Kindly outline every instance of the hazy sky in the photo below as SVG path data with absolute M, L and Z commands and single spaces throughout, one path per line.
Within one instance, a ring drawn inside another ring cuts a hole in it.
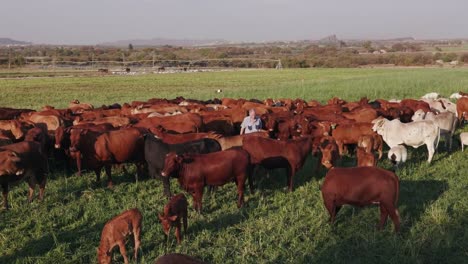
M 66 44 L 95 44 L 108 41 L 142 38 L 191 38 L 195 39 L 214 38 L 236 41 L 248 41 L 318 39 L 333 34 L 342 39 L 359 38 L 388 38 L 412 36 L 420 39 L 427 38 L 468 38 L 468 0 L 462 0 L 325 0 L 321 1 L 305 0 L 106 0 L 0 0 L 0 36 L 37 43 Z

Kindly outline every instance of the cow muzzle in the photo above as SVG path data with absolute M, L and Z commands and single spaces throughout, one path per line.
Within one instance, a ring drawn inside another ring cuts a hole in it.
M 167 173 L 163 172 L 161 172 L 161 174 L 163 177 L 167 177 Z
M 60 144 L 56 144 L 54 145 L 56 149 L 60 149 L 61 145 Z
M 78 150 L 77 151 L 76 147 L 70 147 L 69 150 L 71 152 L 77 152 Z

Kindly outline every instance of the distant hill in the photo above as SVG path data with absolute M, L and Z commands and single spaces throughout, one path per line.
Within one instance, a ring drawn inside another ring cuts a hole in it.
M 29 45 L 33 44 L 31 42 L 19 41 L 8 38 L 0 38 L 0 46 L 15 45 Z
M 141 39 L 121 40 L 113 42 L 105 42 L 97 45 L 106 46 L 127 47 L 131 43 L 134 47 L 139 46 L 162 46 L 166 45 L 177 46 L 201 46 L 220 45 L 228 43 L 227 41 L 219 39 L 203 39 L 199 40 L 189 39 L 173 39 L 155 38 L 153 39 Z

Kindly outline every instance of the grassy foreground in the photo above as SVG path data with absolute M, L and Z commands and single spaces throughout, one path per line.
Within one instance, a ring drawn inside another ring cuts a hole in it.
M 393 225 L 388 220 L 385 231 L 375 231 L 379 216 L 378 207 L 357 208 L 343 207 L 333 227 L 328 224 L 328 214 L 324 208 L 319 188 L 325 174 L 323 169 L 315 172 L 316 158 L 309 157 L 307 164 L 295 177 L 295 192 L 285 192 L 286 178 L 283 171 L 279 170 L 266 178 L 263 173 L 256 176 L 257 189 L 254 194 L 246 193 L 246 207 L 237 210 L 235 185 L 230 183 L 222 187 L 212 196 L 205 195 L 203 213 L 199 215 L 189 208 L 189 231 L 180 246 L 176 244 L 174 236 L 165 239 L 157 217 L 165 202 L 160 181 L 143 179 L 135 183 L 133 176 L 114 171 L 115 188 L 111 190 L 94 183 L 95 176 L 89 172 L 80 178 L 75 175 L 66 175 L 61 165 L 52 163 L 44 202 L 26 203 L 27 187 L 24 183 L 12 188 L 9 197 L 12 209 L 0 212 L 0 263 L 94 263 L 101 230 L 106 221 L 126 209 L 138 207 L 144 215 L 140 257 L 141 263 L 152 263 L 160 255 L 171 252 L 185 253 L 213 263 L 464 263 L 468 257 L 468 177 L 467 152 L 461 153 L 459 141 L 454 140 L 455 150 L 450 154 L 446 152 L 442 142 L 432 164 L 426 164 L 427 154 L 425 148 L 409 149 L 410 161 L 397 173 L 400 178 L 400 192 L 399 207 L 402 223 L 402 232 L 398 235 L 393 234 Z M 249 71 L 116 77 L 48 78 L 0 80 L 0 106 L 39 108 L 45 104 L 64 107 L 74 98 L 97 105 L 160 97 L 172 98 L 176 96 L 205 99 L 216 97 L 239 97 L 252 98 L 283 97 L 325 100 L 335 96 L 348 100 L 358 99 L 362 96 L 385 98 L 419 97 L 425 93 L 436 91 L 447 96 L 468 86 L 468 69 L 314 69 L 313 70 Z M 118 264 L 124 261 L 117 252 L 113 258 Z M 342 164 L 350 167 L 354 161 L 348 157 Z M 173 192 L 179 192 L 177 181 L 172 181 Z M 132 255 L 132 242 L 127 244 L 128 255 Z M 381 161 L 379 166 L 390 168 L 389 162 Z M 214 93 L 215 89 L 223 89 L 222 95 Z M 191 206 L 193 199 L 186 193 Z

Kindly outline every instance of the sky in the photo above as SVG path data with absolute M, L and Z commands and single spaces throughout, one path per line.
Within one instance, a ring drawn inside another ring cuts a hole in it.
M 385 39 L 410 36 L 419 39 L 468 38 L 468 1 L 464 0 L 328 0 L 324 1 L 304 0 L 115 0 L 0 0 L 0 36 L 40 44 L 95 44 L 117 40 L 163 38 L 178 39 L 222 39 L 230 41 L 236 41 L 311 40 L 316 40 L 334 34 L 340 39 Z

